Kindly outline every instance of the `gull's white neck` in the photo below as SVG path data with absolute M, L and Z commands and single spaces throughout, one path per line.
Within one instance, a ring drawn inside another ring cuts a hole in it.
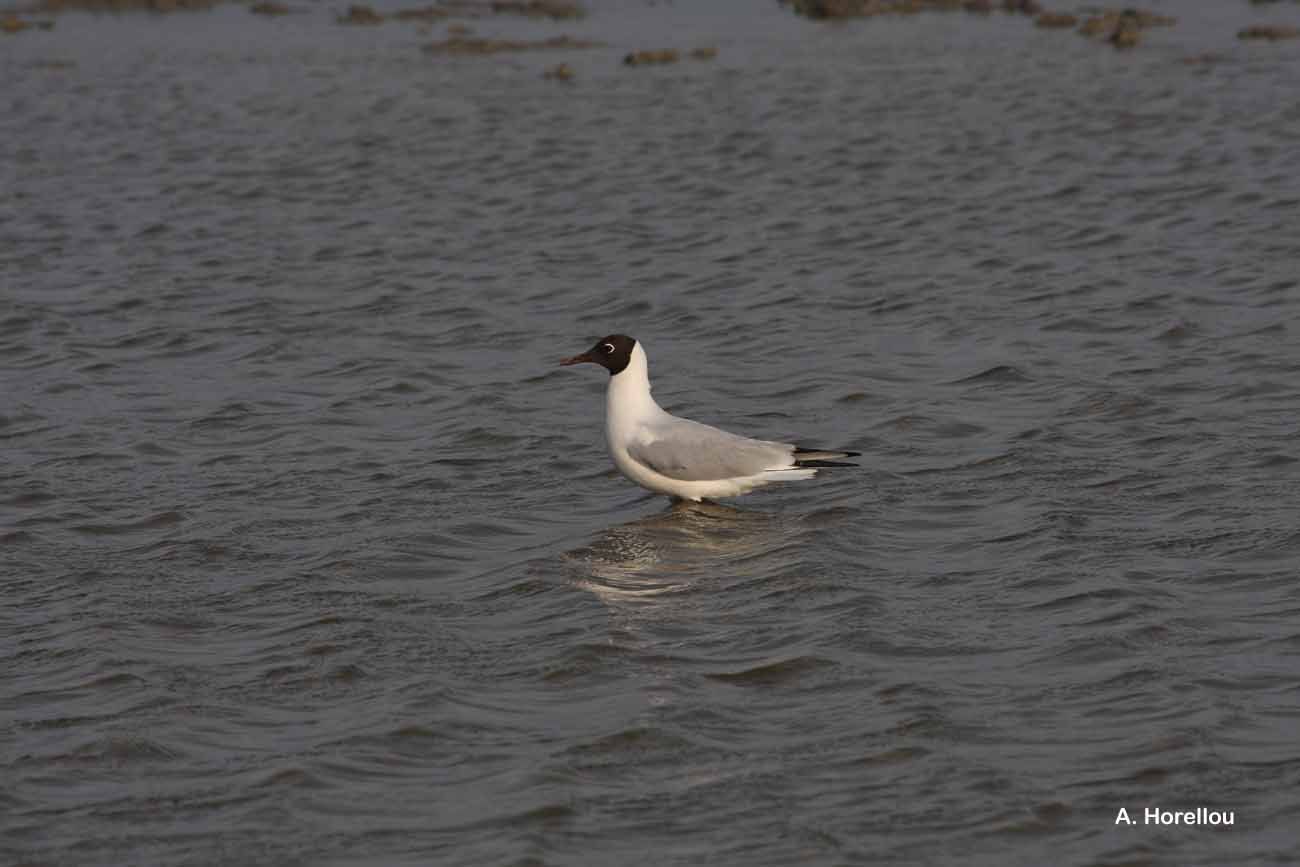
M 629 427 L 664 413 L 651 396 L 651 388 L 648 376 L 647 357 L 638 341 L 633 347 L 628 365 L 619 373 L 610 377 L 607 392 L 607 434 L 613 439 L 622 439 L 630 433 Z

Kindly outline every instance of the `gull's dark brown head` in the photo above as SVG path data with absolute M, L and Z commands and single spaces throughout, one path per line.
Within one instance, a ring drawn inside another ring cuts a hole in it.
M 601 365 L 607 369 L 612 377 L 626 368 L 630 361 L 632 352 L 636 344 L 636 339 L 625 335 L 616 334 L 604 337 L 589 350 L 581 354 L 561 361 L 560 365 L 571 365 L 589 362 Z

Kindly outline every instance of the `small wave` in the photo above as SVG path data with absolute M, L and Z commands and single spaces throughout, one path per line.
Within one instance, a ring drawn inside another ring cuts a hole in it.
M 187 519 L 180 511 L 170 510 L 137 521 L 112 524 L 105 523 L 73 525 L 70 530 L 88 535 L 97 536 L 122 535 L 171 527 L 181 523 Z
M 950 384 L 964 384 L 987 383 L 995 384 L 1018 383 L 1026 383 L 1034 381 L 1018 368 L 1010 365 L 996 365 L 978 373 L 952 381 Z
M 38 540 L 38 536 L 36 534 L 23 530 L 14 531 L 0 534 L 0 546 L 16 546 L 30 544 Z
M 301 789 L 317 790 L 330 788 L 330 784 L 321 777 L 301 767 L 287 767 L 273 771 L 254 784 L 254 788 Z
M 814 656 L 801 656 L 769 663 L 738 671 L 706 674 L 708 678 L 737 686 L 754 687 L 768 687 L 783 686 L 801 681 L 816 672 L 835 667 L 835 663 L 827 659 Z

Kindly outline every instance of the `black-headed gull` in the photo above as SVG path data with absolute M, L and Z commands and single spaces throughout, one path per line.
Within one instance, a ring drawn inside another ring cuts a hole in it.
M 856 466 L 836 459 L 858 456 L 859 452 L 804 449 L 791 444 L 746 438 L 665 412 L 652 398 L 646 354 L 637 340 L 625 335 L 609 335 L 585 353 L 560 361 L 563 366 L 589 362 L 603 366 L 610 372 L 606 408 L 606 438 L 613 461 L 626 478 L 651 491 L 690 501 L 741 495 L 771 482 L 811 479 L 821 467 Z

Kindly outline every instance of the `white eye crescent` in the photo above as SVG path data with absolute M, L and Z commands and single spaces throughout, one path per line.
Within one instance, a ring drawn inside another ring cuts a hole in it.
M 615 351 L 615 347 L 610 343 L 605 343 L 601 345 L 606 354 L 611 354 Z

